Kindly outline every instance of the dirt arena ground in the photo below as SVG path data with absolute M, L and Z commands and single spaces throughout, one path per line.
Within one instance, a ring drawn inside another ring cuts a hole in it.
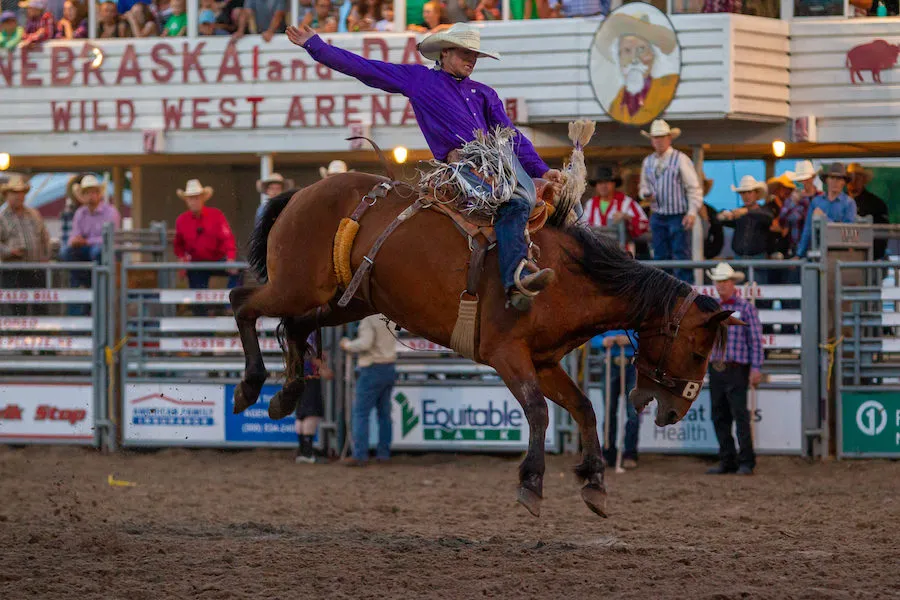
M 286 451 L 225 452 L 176 450 L 104 456 L 89 450 L 65 448 L 0 449 L 0 598 L 124 598 L 130 600 L 166 598 L 587 598 L 900 598 L 900 463 L 883 461 L 809 464 L 795 458 L 762 458 L 757 477 L 704 477 L 705 462 L 694 458 L 644 457 L 639 471 L 609 476 L 609 519 L 597 518 L 581 503 L 569 456 L 549 457 L 542 517 L 536 520 L 513 502 L 518 458 L 439 455 L 398 457 L 391 465 L 352 470 L 339 465 L 297 466 Z M 112 487 L 107 477 L 136 482 L 137 487 Z

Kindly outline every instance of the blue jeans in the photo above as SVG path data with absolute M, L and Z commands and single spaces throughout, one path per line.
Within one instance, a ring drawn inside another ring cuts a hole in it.
M 624 442 L 623 459 L 637 459 L 638 453 L 639 416 L 634 406 L 628 399 L 628 395 L 635 385 L 636 371 L 634 365 L 628 364 L 625 370 L 625 390 L 626 418 Z M 611 369 L 611 385 L 609 437 L 609 449 L 604 451 L 604 458 L 609 465 L 615 464 L 616 458 L 616 445 L 618 429 L 618 421 L 617 416 L 621 381 L 619 365 L 615 364 L 614 359 Z
M 514 154 L 511 158 L 516 174 L 517 186 L 510 200 L 499 207 L 494 225 L 497 241 L 499 262 L 504 289 L 508 290 L 515 286 L 515 273 L 522 260 L 526 258 L 528 249 L 524 235 L 528 220 L 537 202 L 536 193 L 533 180 L 523 168 L 517 157 Z M 485 185 L 475 174 L 463 171 L 463 175 L 475 186 Z
M 102 246 L 86 246 L 77 247 L 67 246 L 60 251 L 60 260 L 64 262 L 99 262 L 102 251 Z M 92 275 L 90 271 L 84 270 L 74 270 L 70 272 L 70 286 L 74 288 L 90 288 Z M 82 316 L 88 314 L 88 305 L 82 304 L 70 304 L 66 312 L 71 316 Z
M 198 270 L 186 270 L 189 287 L 192 289 L 207 289 L 209 286 L 209 281 L 212 276 L 228 275 L 227 289 L 231 289 L 239 286 L 239 274 L 229 275 L 224 271 Z
M 654 212 L 650 218 L 653 252 L 655 260 L 691 260 L 691 241 L 690 232 L 685 230 L 682 225 L 683 214 L 671 215 L 663 215 Z M 691 270 L 686 268 L 679 268 L 674 270 L 674 275 L 683 281 L 689 282 L 693 281 Z
M 360 369 L 357 381 L 356 396 L 352 411 L 353 458 L 360 461 L 367 461 L 369 453 L 369 420 L 373 407 L 377 412 L 379 434 L 376 455 L 380 459 L 388 459 L 390 455 L 390 447 L 392 439 L 391 395 L 395 379 L 395 364 L 377 364 Z

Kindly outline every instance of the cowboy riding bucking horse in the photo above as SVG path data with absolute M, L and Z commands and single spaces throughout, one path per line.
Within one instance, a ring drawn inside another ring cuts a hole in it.
M 562 172 L 549 167 L 538 155 L 532 143 L 513 125 L 497 92 L 487 85 L 474 81 L 470 77 L 480 56 L 499 60 L 499 54 L 480 49 L 480 30 L 463 23 L 458 23 L 447 29 L 427 37 L 417 46 L 422 55 L 437 64 L 433 69 L 417 64 L 396 64 L 367 59 L 327 43 L 308 26 L 288 27 L 287 35 L 291 42 L 306 49 L 312 58 L 326 66 L 388 93 L 400 93 L 409 99 L 423 136 L 437 161 L 453 162 L 459 158 L 459 150 L 465 143 L 474 141 L 478 132 L 493 132 L 506 127 L 516 133 L 512 143 L 513 152 L 506 156 L 513 170 L 506 184 L 510 186 L 509 198 L 497 206 L 493 225 L 496 233 L 502 279 L 510 305 L 519 310 L 528 310 L 533 296 L 553 282 L 556 273 L 551 269 L 538 269 L 527 259 L 528 247 L 525 237 L 526 225 L 538 199 L 532 178 L 541 178 L 556 184 L 562 183 Z M 486 184 L 475 172 L 462 170 L 458 173 L 475 189 Z

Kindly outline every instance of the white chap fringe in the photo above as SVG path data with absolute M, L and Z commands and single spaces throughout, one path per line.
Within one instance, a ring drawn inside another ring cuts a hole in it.
M 500 206 L 511 198 L 517 186 L 516 174 L 512 159 L 514 152 L 514 140 L 517 133 L 515 129 L 498 127 L 492 132 L 475 131 L 475 140 L 465 143 L 459 150 L 460 161 L 447 164 L 436 160 L 428 161 L 433 169 L 428 172 L 420 172 L 420 184 L 427 188 L 434 188 L 439 200 L 453 204 L 461 212 L 489 218 L 495 216 Z M 483 181 L 475 185 L 462 173 L 477 173 Z
M 476 323 L 478 311 L 478 300 L 469 300 L 461 299 L 459 308 L 458 317 L 451 336 L 450 346 L 455 351 L 464 357 L 475 361 L 476 329 Z
M 578 120 L 569 123 L 569 137 L 573 144 L 573 150 L 569 162 L 564 169 L 564 181 L 563 188 L 556 206 L 556 211 L 551 219 L 553 225 L 561 225 L 565 223 L 576 203 L 580 202 L 585 190 L 587 173 L 583 149 L 590 140 L 595 130 L 595 122 L 588 120 Z

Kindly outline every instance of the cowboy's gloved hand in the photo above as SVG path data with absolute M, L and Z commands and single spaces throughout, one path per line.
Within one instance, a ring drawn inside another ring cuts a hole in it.
M 315 31 L 307 25 L 303 24 L 298 27 L 292 26 L 287 28 L 286 33 L 290 41 L 294 44 L 300 46 L 304 44 L 310 39 L 316 35 Z

